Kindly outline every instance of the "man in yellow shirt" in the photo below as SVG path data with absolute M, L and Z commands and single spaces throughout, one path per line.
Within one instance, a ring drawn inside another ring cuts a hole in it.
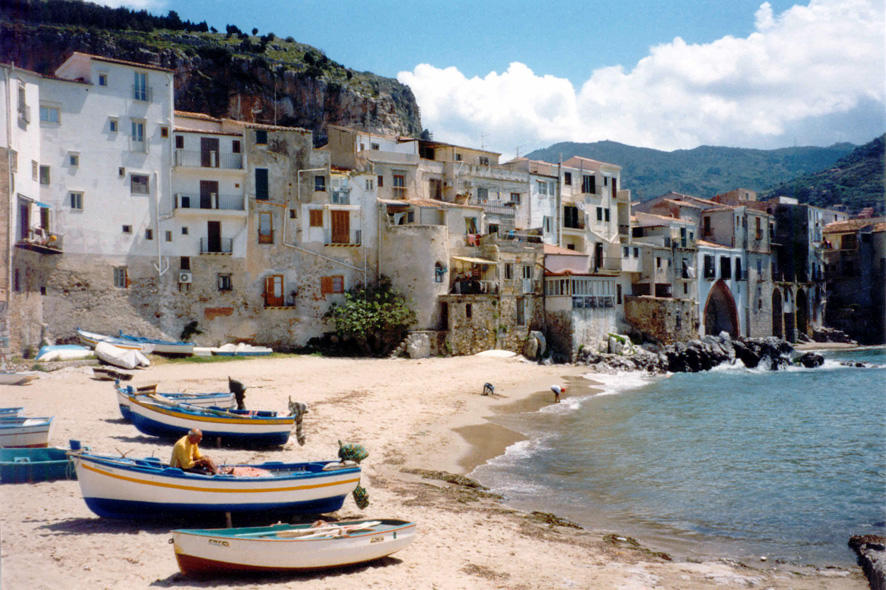
M 189 431 L 188 434 L 178 440 L 174 446 L 170 463 L 170 467 L 177 467 L 185 471 L 214 474 L 218 472 L 217 467 L 212 459 L 201 454 L 198 447 L 199 444 L 202 439 L 202 432 L 198 429 L 194 428 Z

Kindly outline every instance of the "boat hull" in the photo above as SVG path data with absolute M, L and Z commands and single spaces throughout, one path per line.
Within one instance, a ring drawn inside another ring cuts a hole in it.
M 250 466 L 263 470 L 268 475 L 257 477 L 241 477 L 229 475 L 201 475 L 172 468 L 156 459 L 124 459 L 80 453 L 71 453 L 85 503 L 94 513 L 104 518 L 147 519 L 176 515 L 196 516 L 228 512 L 240 514 L 287 515 L 335 511 L 341 508 L 345 498 L 360 482 L 360 467 L 356 466 L 329 471 L 322 470 L 329 462 L 286 464 L 275 462 Z
M 263 446 L 275 446 L 285 444 L 295 423 L 294 416 L 269 417 L 249 416 L 238 416 L 232 413 L 224 412 L 213 413 L 187 410 L 177 406 L 144 402 L 137 397 L 130 399 L 130 421 L 141 433 L 166 438 L 174 438 L 182 436 L 193 428 L 199 428 L 203 433 L 204 439 L 221 438 L 224 443 Z
M 7 448 L 40 448 L 47 447 L 53 421 L 52 418 L 22 418 L 17 421 L 13 419 L 4 419 L 0 424 L 0 447 Z
M 180 570 L 184 575 L 203 576 L 231 572 L 245 573 L 254 572 L 287 572 L 313 570 L 358 564 L 384 557 L 402 549 L 413 541 L 416 533 L 416 523 L 396 520 L 383 520 L 370 527 L 364 532 L 311 539 L 277 537 L 272 533 L 309 529 L 309 525 L 296 526 L 288 525 L 236 529 L 200 530 L 173 530 L 173 544 Z M 344 527 L 358 524 L 360 521 L 337 523 Z
M 151 346 L 110 336 L 77 329 L 78 338 L 84 345 L 94 348 L 98 342 L 106 342 L 112 344 L 117 347 L 126 350 L 136 350 L 146 354 L 152 352 Z
M 179 355 L 189 355 L 193 354 L 195 344 L 190 342 L 178 341 L 171 341 L 149 338 L 126 334 L 120 331 L 118 338 L 125 341 L 145 347 L 150 347 L 152 353 Z
M 0 483 L 30 483 L 63 479 L 76 479 L 75 471 L 65 449 L 53 448 L 30 448 L 28 449 L 0 449 Z
M 233 393 L 218 393 L 195 394 L 173 393 L 158 393 L 154 394 L 161 400 L 171 403 L 184 403 L 192 406 L 203 407 L 233 408 L 236 404 Z M 131 420 L 130 397 L 138 394 L 131 387 L 123 388 L 117 387 L 117 394 L 118 404 L 122 417 L 126 420 Z

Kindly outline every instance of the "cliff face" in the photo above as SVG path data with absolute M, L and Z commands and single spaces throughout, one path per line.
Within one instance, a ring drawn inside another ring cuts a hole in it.
M 0 61 L 45 74 L 51 73 L 74 51 L 165 67 L 175 70 L 175 109 L 262 123 L 301 127 L 313 131 L 316 145 L 325 144 L 327 124 L 344 125 L 378 133 L 417 136 L 421 131 L 419 110 L 411 90 L 395 80 L 347 69 L 307 46 L 277 39 L 260 45 L 213 33 L 111 31 L 18 23 L 0 22 Z

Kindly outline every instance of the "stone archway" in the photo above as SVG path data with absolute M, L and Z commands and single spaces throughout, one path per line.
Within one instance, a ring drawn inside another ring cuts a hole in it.
M 705 327 L 705 334 L 716 335 L 723 331 L 728 332 L 733 339 L 739 336 L 738 314 L 734 298 L 724 280 L 718 280 L 709 293 L 704 311 Z
M 780 338 L 784 338 L 783 313 L 783 305 L 781 293 L 776 287 L 772 294 L 772 328 L 773 336 Z
M 798 334 L 804 334 L 808 335 L 808 303 L 807 296 L 804 290 L 798 289 L 796 296 L 796 325 Z

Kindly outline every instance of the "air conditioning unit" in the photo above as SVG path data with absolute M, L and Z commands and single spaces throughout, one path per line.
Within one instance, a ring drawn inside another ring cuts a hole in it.
M 188 284 L 192 283 L 192 275 L 191 271 L 180 271 L 178 277 L 179 283 Z

